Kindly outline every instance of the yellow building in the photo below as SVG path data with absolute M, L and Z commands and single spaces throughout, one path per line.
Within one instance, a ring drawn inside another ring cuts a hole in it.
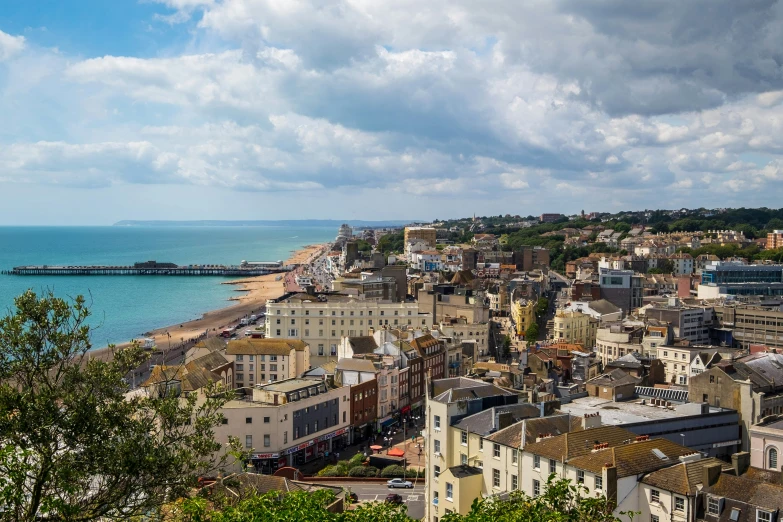
M 517 335 L 523 336 L 528 327 L 536 321 L 535 310 L 535 301 L 526 299 L 520 299 L 512 303 L 511 310 L 511 314 L 516 326 Z
M 590 316 L 576 311 L 564 310 L 558 310 L 554 318 L 554 330 L 553 335 L 555 341 L 572 344 L 580 344 L 586 349 L 591 349 L 595 346 L 598 321 Z
M 404 243 L 407 245 L 410 240 L 420 240 L 428 244 L 433 248 L 436 244 L 437 232 L 435 228 L 429 227 L 405 227 L 404 232 Z

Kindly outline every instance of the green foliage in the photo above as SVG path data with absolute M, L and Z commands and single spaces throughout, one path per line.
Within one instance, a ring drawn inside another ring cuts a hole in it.
M 182 398 L 173 387 L 162 386 L 157 392 L 126 398 L 129 387 L 123 378 L 148 358 L 138 346 L 115 351 L 110 361 L 90 358 L 90 327 L 85 323 L 90 314 L 81 295 L 70 302 L 55 297 L 50 291 L 40 297 L 29 290 L 15 300 L 15 311 L 0 321 L 0 439 L 3 443 L 0 453 L 0 520 L 35 521 L 44 518 L 87 521 L 103 519 L 127 519 L 156 510 L 170 495 L 180 495 L 195 483 L 196 475 L 214 470 L 213 455 L 222 446 L 214 441 L 213 428 L 222 422 L 220 409 L 228 397 L 212 386 L 207 397 L 197 405 L 196 394 Z
M 395 465 L 391 465 L 384 468 L 381 472 L 381 477 L 388 478 L 403 477 L 405 470 L 404 466 Z M 408 477 L 415 476 L 415 472 L 413 473 L 408 472 L 404 474 Z
M 502 340 L 501 347 L 501 357 L 508 358 L 510 354 L 510 348 L 512 343 L 511 338 L 507 335 L 505 335 Z
M 340 471 L 339 467 L 335 465 L 328 465 L 319 471 L 316 475 L 320 477 L 329 477 L 344 476 Z
M 539 333 L 539 328 L 538 324 L 534 322 L 528 326 L 525 332 L 525 339 L 528 345 L 535 344 L 537 340 Z
M 352 457 L 348 461 L 348 463 L 351 467 L 362 464 L 362 463 L 365 459 L 364 455 L 362 453 L 358 453 Z
M 403 253 L 405 248 L 404 241 L 404 231 L 400 231 L 394 233 L 385 235 L 380 238 L 376 246 L 376 250 L 385 254 L 394 253 Z
M 572 484 L 567 480 L 555 480 L 550 477 L 544 493 L 537 497 L 530 497 L 519 491 L 512 492 L 508 500 L 501 500 L 496 497 L 479 498 L 474 501 L 470 512 L 463 516 L 455 513 L 445 514 L 440 520 L 444 522 L 537 522 L 541 521 L 554 522 L 615 522 L 619 520 L 612 513 L 614 505 L 604 497 L 593 497 L 586 495 L 584 489 Z M 631 520 L 633 513 L 623 513 L 625 520 Z
M 361 252 L 370 252 L 372 249 L 372 245 L 366 241 L 362 239 L 357 239 L 356 242 L 357 242 L 358 250 Z
M 359 465 L 351 468 L 348 472 L 348 476 L 353 477 L 375 477 L 377 474 L 377 468 L 367 466 Z
M 547 311 L 549 306 L 549 302 L 547 298 L 542 297 L 536 302 L 535 312 L 537 316 L 543 316 Z

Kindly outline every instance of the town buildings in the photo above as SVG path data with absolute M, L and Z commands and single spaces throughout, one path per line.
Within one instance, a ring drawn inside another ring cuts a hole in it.
M 301 465 L 321 456 L 326 452 L 336 451 L 349 443 L 350 429 L 351 386 L 331 387 L 328 382 L 321 382 L 305 379 L 293 378 L 240 390 L 239 397 L 226 403 L 221 410 L 224 417 L 223 423 L 215 428 L 215 439 L 221 443 L 227 442 L 229 436 L 238 437 L 244 448 L 251 452 L 251 463 L 259 473 L 269 474 L 286 465 Z
M 536 316 L 535 312 L 536 304 L 534 300 L 521 298 L 511 303 L 511 315 L 516 331 L 516 335 L 519 337 L 525 336 L 526 329 L 536 322 Z
M 783 248 L 783 230 L 774 230 L 768 233 L 767 236 L 766 249 L 778 249 Z
M 434 248 L 437 242 L 437 229 L 430 227 L 405 227 L 404 232 L 404 242 L 406 245 L 413 240 L 420 240 L 427 244 L 430 248 Z
M 296 377 L 310 368 L 310 348 L 304 341 L 291 339 L 249 339 L 230 340 L 226 348 L 226 355 L 232 359 L 234 364 L 234 376 L 235 386 L 239 388 Z
M 563 343 L 582 345 L 586 350 L 591 351 L 595 347 L 596 341 L 596 333 L 598 326 L 598 321 L 589 315 L 576 311 L 559 309 L 555 314 L 553 328 L 553 337 L 555 341 Z
M 704 267 L 701 273 L 701 283 L 698 287 L 698 299 L 711 299 L 728 296 L 783 296 L 783 265 L 748 265 L 737 262 L 727 262 L 715 262 Z
M 379 300 L 362 299 L 336 294 L 292 294 L 268 303 L 265 327 L 267 339 L 300 339 L 310 346 L 310 364 L 314 366 L 320 365 L 329 360 L 337 360 L 338 347 L 343 337 L 367 336 L 384 327 L 395 328 L 428 328 L 432 325 L 431 315 L 419 312 L 419 305 L 414 302 L 390 302 Z

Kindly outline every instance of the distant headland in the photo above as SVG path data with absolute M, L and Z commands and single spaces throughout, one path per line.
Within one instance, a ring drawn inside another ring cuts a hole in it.
M 153 220 L 124 220 L 116 222 L 113 226 L 153 227 L 183 227 L 216 226 L 236 227 L 241 226 L 302 226 L 325 227 L 339 227 L 343 222 L 354 227 L 362 227 L 371 228 L 400 226 L 410 224 L 410 220 L 367 221 L 363 220 L 326 220 L 318 219 L 308 220 L 205 220 L 183 221 Z

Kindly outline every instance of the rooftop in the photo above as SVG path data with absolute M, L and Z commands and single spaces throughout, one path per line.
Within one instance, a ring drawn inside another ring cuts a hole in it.
M 304 341 L 291 339 L 241 339 L 229 341 L 225 354 L 230 355 L 241 354 L 276 355 L 289 356 L 292 350 L 301 351 L 309 347 Z
M 487 440 L 515 448 L 523 447 L 528 444 L 535 443 L 540 434 L 550 434 L 555 436 L 570 432 L 578 431 L 582 429 L 582 423 L 581 419 L 565 414 L 567 415 L 555 415 L 544 417 L 525 419 L 513 425 L 498 431 L 488 436 Z
M 678 406 L 673 409 L 641 403 L 642 401 L 615 402 L 597 397 L 584 397 L 576 399 L 569 403 L 561 405 L 560 411 L 577 416 L 599 412 L 601 416 L 602 425 L 622 425 L 694 415 L 692 410 Z M 709 413 L 725 411 L 719 408 L 709 407 Z M 701 405 L 689 405 L 692 407 Z
M 636 442 L 634 436 L 630 441 L 601 450 L 595 451 L 570 459 L 569 464 L 577 468 L 595 473 L 601 473 L 603 467 L 607 464 L 613 464 L 617 469 L 617 477 L 619 478 L 647 473 L 669 466 L 678 461 L 679 457 L 693 454 L 694 450 L 665 439 L 652 439 Z
M 372 361 L 367 359 L 363 359 L 343 358 L 338 361 L 336 368 L 339 371 L 350 371 L 372 373 L 376 373 L 376 368 Z
M 277 392 L 282 392 L 284 393 L 320 385 L 325 386 L 321 383 L 308 379 L 293 378 L 263 385 L 259 385 L 258 388 L 268 391 Z
M 641 479 L 643 483 L 669 491 L 683 495 L 694 495 L 697 491 L 697 486 L 702 485 L 702 470 L 705 465 L 716 464 L 720 464 L 728 467 L 729 465 L 715 458 L 705 458 L 694 461 L 676 464 L 650 473 Z
M 611 447 L 619 445 L 628 440 L 635 440 L 636 434 L 616 426 L 601 426 L 571 433 L 546 438 L 526 446 L 525 450 L 537 455 L 558 460 L 568 460 L 580 456 L 590 454 L 593 450 L 595 444 L 607 444 Z
M 475 414 L 463 418 L 455 422 L 452 426 L 458 429 L 485 436 L 497 430 L 500 425 L 498 416 L 505 413 L 510 414 L 510 421 L 506 420 L 507 426 L 512 423 L 515 423 L 523 419 L 533 417 L 538 417 L 540 414 L 538 406 L 527 403 L 493 407 Z

